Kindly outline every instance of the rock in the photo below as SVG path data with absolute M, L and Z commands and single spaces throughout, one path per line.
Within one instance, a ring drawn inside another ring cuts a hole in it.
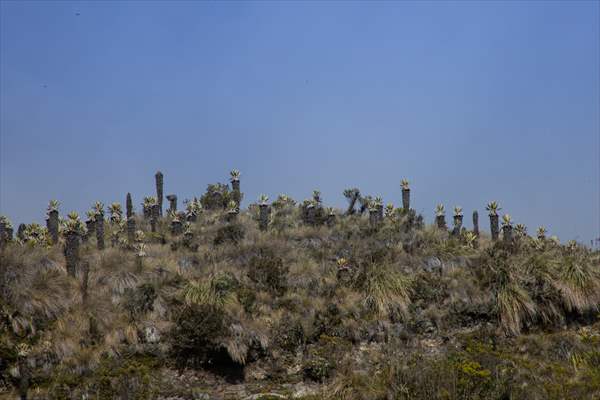
M 144 328 L 144 333 L 145 339 L 147 343 L 158 343 L 160 340 L 160 334 L 156 328 L 152 326 L 151 326 Z
M 437 272 L 442 270 L 443 265 L 442 261 L 438 258 L 433 256 L 426 259 L 424 265 L 425 263 L 424 267 L 425 271 L 430 272 Z

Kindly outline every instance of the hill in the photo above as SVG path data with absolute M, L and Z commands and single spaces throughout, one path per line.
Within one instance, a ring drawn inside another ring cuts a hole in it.
M 231 185 L 210 185 L 202 197 L 187 202 L 185 211 L 176 211 L 176 197 L 169 196 L 171 212 L 163 211 L 162 176 L 157 176 L 158 196 L 145 198 L 142 213 L 135 214 L 128 195 L 126 216 L 116 202 L 106 209 L 102 203 L 94 206 L 84 223 L 75 212 L 60 220 L 58 202 L 49 203 L 47 228 L 32 224 L 21 228 L 14 239 L 8 219 L 1 220 L 0 238 L 0 397 L 42 399 L 279 399 L 600 399 L 600 255 L 574 242 L 563 245 L 540 229 L 535 237 L 505 216 L 500 228 L 497 203 L 488 204 L 492 235 L 464 227 L 462 209 L 455 209 L 452 230 L 446 227 L 445 210 L 438 206 L 436 223 L 428 225 L 410 206 L 410 187 L 403 181 L 403 207 L 383 206 L 381 199 L 361 195 L 357 189 L 347 189 L 348 210 L 326 209 L 318 192 L 300 204 L 283 195 L 271 203 L 266 197 L 240 211 L 239 173 L 233 172 Z

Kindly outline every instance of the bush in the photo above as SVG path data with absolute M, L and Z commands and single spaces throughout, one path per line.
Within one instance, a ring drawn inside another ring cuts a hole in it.
M 209 210 L 217 210 L 226 209 L 229 203 L 229 202 L 233 200 L 233 194 L 230 190 L 228 185 L 220 183 L 210 184 L 207 187 L 206 193 L 201 196 L 200 201 L 204 209 Z
M 227 334 L 226 327 L 224 320 L 225 316 L 223 311 L 218 308 L 204 304 L 199 305 L 191 305 L 183 307 L 175 316 L 173 326 L 167 335 L 170 346 L 170 354 L 179 368 L 191 367 L 198 368 L 210 363 L 212 359 L 221 349 L 221 343 Z
M 262 290 L 266 290 L 273 294 L 280 296 L 285 292 L 287 284 L 287 278 L 288 268 L 284 266 L 282 259 L 274 253 L 271 249 L 264 248 L 259 250 L 259 253 L 250 259 L 248 265 L 248 277 Z
M 153 285 L 146 283 L 134 288 L 126 288 L 124 294 L 123 306 L 128 312 L 131 320 L 133 320 L 147 312 L 153 311 L 154 302 L 157 297 L 157 294 Z
M 231 242 L 236 244 L 240 242 L 245 236 L 245 230 L 244 226 L 238 223 L 230 223 L 232 224 L 227 224 L 218 228 L 216 232 L 215 238 L 213 240 L 213 244 L 217 246 L 223 244 L 227 242 Z

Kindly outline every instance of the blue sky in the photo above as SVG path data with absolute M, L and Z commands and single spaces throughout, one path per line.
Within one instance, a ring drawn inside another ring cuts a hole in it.
M 525 223 L 531 231 L 542 224 L 563 240 L 576 239 L 585 242 L 600 235 L 600 3 L 592 1 L 546 2 L 267 2 L 0 2 L 0 213 L 8 215 L 15 224 L 43 220 L 48 199 L 59 199 L 62 212 L 87 210 L 95 200 L 124 202 L 128 190 L 137 204 L 154 190 L 153 175 L 159 168 L 165 175 L 165 193 L 177 193 L 181 199 L 201 194 L 209 182 L 227 182 L 229 169 L 240 168 L 247 203 L 262 194 L 286 193 L 301 201 L 319 188 L 327 204 L 344 207 L 343 188 L 358 186 L 363 193 L 382 196 L 385 202 L 401 203 L 400 181 L 404 176 L 412 182 L 413 204 L 431 223 L 435 205 L 442 201 L 448 209 L 461 204 L 467 216 L 476 208 L 484 216 L 486 202 L 496 199 L 515 221 Z

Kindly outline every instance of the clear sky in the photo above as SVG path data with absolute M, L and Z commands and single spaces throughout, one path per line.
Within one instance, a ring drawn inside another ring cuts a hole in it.
M 144 195 L 154 194 L 154 173 L 159 169 L 165 174 L 165 194 L 176 193 L 180 199 L 201 194 L 209 182 L 228 182 L 228 170 L 240 168 L 246 204 L 264 192 L 272 197 L 284 192 L 301 201 L 319 188 L 327 204 L 344 207 L 343 188 L 357 186 L 363 193 L 382 196 L 385 202 L 401 203 L 400 181 L 404 176 L 412 182 L 413 206 L 431 222 L 435 205 L 442 201 L 450 211 L 456 204 L 464 207 L 468 228 L 472 209 L 478 209 L 484 230 L 488 228 L 484 204 L 497 199 L 505 211 L 534 231 L 541 224 L 563 240 L 576 239 L 586 243 L 600 234 L 600 3 L 596 1 L 416 2 L 128 2 L 6 2 L 0 2 L 0 211 L 15 223 L 43 221 L 47 201 L 58 198 L 62 212 L 87 210 L 95 200 L 124 202 L 128 190 L 138 207 Z

